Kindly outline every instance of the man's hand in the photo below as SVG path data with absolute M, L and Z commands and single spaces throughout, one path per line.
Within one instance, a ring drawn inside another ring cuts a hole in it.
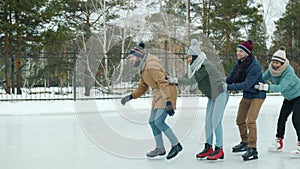
M 170 115 L 168 116 L 173 116 L 175 113 L 173 106 L 171 102 L 172 101 L 167 101 L 166 104 L 166 112 Z
M 266 84 L 259 82 L 258 84 L 254 86 L 255 89 L 263 91 L 261 90 L 265 91 L 268 91 L 269 90 L 269 86 L 270 85 Z
M 131 100 L 132 98 L 133 100 L 133 96 L 131 94 L 129 95 L 128 95 L 122 98 L 121 101 L 122 104 L 125 105 L 125 103 Z

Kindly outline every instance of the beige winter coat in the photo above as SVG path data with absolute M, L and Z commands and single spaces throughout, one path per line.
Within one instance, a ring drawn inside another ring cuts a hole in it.
M 171 101 L 173 105 L 174 111 L 176 108 L 177 90 L 176 85 L 170 85 L 168 82 L 166 73 L 157 57 L 148 53 L 148 55 L 144 64 L 142 68 L 142 75 L 140 79 L 138 87 L 132 92 L 133 97 L 134 99 L 138 98 L 143 95 L 147 91 L 149 87 L 152 89 L 153 98 L 152 103 L 152 109 L 163 108 L 165 108 L 166 104 L 167 101 Z

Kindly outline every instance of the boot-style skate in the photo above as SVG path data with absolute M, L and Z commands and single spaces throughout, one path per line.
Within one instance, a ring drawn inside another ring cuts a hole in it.
M 183 148 L 179 142 L 177 145 L 173 146 L 172 147 L 166 158 L 168 160 L 172 160 L 170 159 L 174 160 L 181 156 L 183 153 Z
M 291 153 L 290 157 L 293 158 L 300 158 L 300 142 L 298 142 L 296 150 Z
M 232 152 L 240 152 L 247 151 L 248 145 L 248 143 L 242 142 L 240 142 L 240 143 L 232 148 Z
M 242 155 L 244 161 L 253 160 L 258 159 L 258 153 L 256 148 L 249 147 L 248 146 L 247 151 L 244 155 Z
M 214 152 L 207 156 L 207 160 L 213 160 L 224 159 L 224 153 L 222 147 L 217 147 L 216 145 Z
M 166 153 L 165 149 L 163 148 L 155 148 L 155 149 L 151 151 L 146 154 L 147 158 L 152 159 L 159 159 L 164 157 Z
M 204 147 L 203 151 L 199 152 L 201 153 L 196 154 L 196 158 L 199 159 L 205 158 L 206 157 L 213 152 L 212 145 L 211 145 L 207 143 L 205 143 L 205 147 Z
M 268 147 L 268 151 L 274 151 L 272 152 L 277 151 L 282 151 L 283 147 L 283 139 L 281 138 L 276 138 L 272 144 Z

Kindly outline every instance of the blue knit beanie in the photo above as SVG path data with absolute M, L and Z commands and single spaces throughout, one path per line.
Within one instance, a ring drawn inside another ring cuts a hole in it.
M 131 54 L 141 58 L 143 58 L 145 54 L 146 54 L 144 50 L 145 48 L 145 43 L 144 42 L 140 42 L 138 46 L 131 49 L 130 52 L 130 56 Z

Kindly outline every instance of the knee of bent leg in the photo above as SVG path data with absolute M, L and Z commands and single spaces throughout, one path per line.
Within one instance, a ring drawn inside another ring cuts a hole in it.
M 256 120 L 252 119 L 248 119 L 247 122 L 248 127 L 252 127 L 256 126 Z
M 164 131 L 168 129 L 169 128 L 167 124 L 163 121 L 157 120 L 159 121 L 156 121 L 154 122 L 156 127 L 158 128 L 162 131 Z
M 155 121 L 149 121 L 148 124 L 152 127 L 156 126 Z
M 163 125 L 164 122 L 159 120 L 155 120 L 154 123 L 154 125 L 158 126 L 158 127 L 162 125 Z
M 246 121 L 244 120 L 236 119 L 236 123 L 239 127 L 241 125 L 245 125 L 246 123 Z

